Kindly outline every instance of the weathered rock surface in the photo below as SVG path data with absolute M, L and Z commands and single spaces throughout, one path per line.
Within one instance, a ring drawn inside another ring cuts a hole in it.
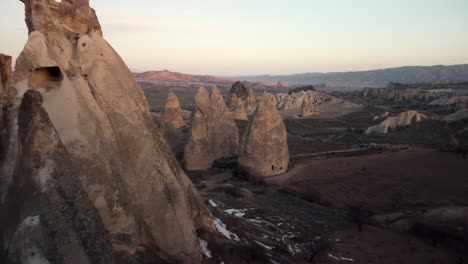
M 312 105 L 322 104 L 326 103 L 331 104 L 337 104 L 342 103 L 343 100 L 332 96 L 325 93 L 313 91 L 309 90 L 310 91 L 302 91 L 295 93 L 291 94 L 291 95 L 283 93 L 276 94 L 273 99 L 276 103 L 278 110 L 282 110 L 301 109 L 304 101 L 307 99 L 311 101 Z
M 315 87 L 311 85 L 307 85 L 309 86 L 303 86 L 297 87 L 288 91 L 288 93 L 289 95 L 303 91 L 316 91 Z
M 185 124 L 181 111 L 181 108 L 180 103 L 175 93 L 171 91 L 168 95 L 166 101 L 164 110 L 161 116 L 161 119 L 177 128 L 182 128 Z
M 2 98 L 7 97 L 11 83 L 12 71 L 12 58 L 13 57 L 2 54 L 0 54 L 0 100 L 1 102 Z
M 244 106 L 244 102 L 239 98 L 237 98 L 234 106 L 232 111 L 233 117 L 233 119 L 238 120 L 248 120 L 247 112 Z
M 245 100 L 247 96 L 248 90 L 244 84 L 243 84 L 239 81 L 238 81 L 233 84 L 229 93 L 231 95 L 235 94 L 238 98 L 241 98 L 241 100 Z
M 34 90 L 28 90 L 22 98 L 17 117 L 18 125 L 17 129 L 18 141 L 17 149 L 19 158 L 15 162 L 17 166 L 12 170 L 12 177 L 6 189 L 2 189 L 2 210 L 0 220 L 0 232 L 2 236 L 3 248 L 8 248 L 9 258 L 1 263 L 116 263 L 116 256 L 113 250 L 112 245 L 97 211 L 89 199 L 73 165 L 70 157 L 51 121 L 46 111 L 42 106 L 43 100 L 41 94 Z
M 370 127 L 366 130 L 366 134 L 378 133 L 382 134 L 386 134 L 391 132 L 395 130 L 396 128 L 410 126 L 423 120 L 427 119 L 429 118 L 425 115 L 416 111 L 408 111 L 402 113 L 397 116 L 393 117 L 389 117 L 379 124 L 374 126 Z
M 429 103 L 429 105 L 434 106 L 446 106 L 451 107 L 458 110 L 464 110 L 468 109 L 468 96 L 453 96 L 451 97 L 441 97 Z
M 257 98 L 256 98 L 252 89 L 253 88 L 249 88 L 247 93 L 247 97 L 245 101 L 245 108 L 247 112 L 248 115 L 252 115 L 256 108 L 257 102 Z
M 310 116 L 314 114 L 313 105 L 312 99 L 310 95 L 308 95 L 303 101 L 303 103 L 301 109 L 301 116 L 304 117 Z
M 26 7 L 26 21 L 30 34 L 24 49 L 16 63 L 12 86 L 16 93 L 7 114 L 8 145 L 1 161 L 0 178 L 1 216 L 10 215 L 6 208 L 18 208 L 15 217 L 2 218 L 0 229 L 4 248 L 16 259 L 27 258 L 28 248 L 22 241 L 41 244 L 40 256 L 43 245 L 50 246 L 44 258 L 53 263 L 113 263 L 113 253 L 129 258 L 142 249 L 169 262 L 198 263 L 202 259 L 196 229 L 213 229 L 211 217 L 188 178 L 180 167 L 161 133 L 152 120 L 145 97 L 124 62 L 103 38 L 99 23 L 87 0 L 64 0 L 60 2 L 45 0 L 23 0 Z M 41 232 L 44 222 L 48 228 L 61 228 L 52 240 L 37 238 L 35 234 Z M 76 256 L 76 262 L 52 259 L 56 255 Z M 40 93 L 43 100 L 40 108 L 37 100 L 28 100 L 29 96 L 36 97 Z M 41 228 L 29 228 L 27 222 L 31 220 Z M 106 246 L 109 241 L 112 246 L 112 253 Z M 29 113 L 35 118 L 22 118 Z M 35 238 L 25 240 L 29 233 Z M 69 210 L 60 215 L 61 210 Z
M 216 86 L 212 86 L 210 95 L 202 85 L 198 90 L 195 96 L 195 108 L 192 117 L 191 128 L 189 138 L 184 150 L 184 159 L 185 167 L 189 170 L 203 170 L 211 168 L 214 161 L 221 158 L 236 156 L 237 152 L 239 137 L 238 129 L 233 119 L 232 114 L 227 107 L 219 90 Z
M 289 153 L 287 141 L 287 133 L 286 128 L 282 119 L 278 112 L 270 94 L 265 93 L 261 98 L 249 124 L 240 146 L 238 164 L 240 170 L 253 177 L 260 178 L 269 177 L 283 173 L 288 169 Z

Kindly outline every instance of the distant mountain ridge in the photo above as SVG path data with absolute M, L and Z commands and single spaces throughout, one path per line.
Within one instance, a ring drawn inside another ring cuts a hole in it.
M 289 85 L 287 86 L 317 84 L 325 84 L 330 87 L 382 87 L 391 82 L 410 84 L 421 83 L 440 83 L 463 82 L 468 81 L 468 64 L 459 64 L 461 65 L 442 66 L 444 65 L 428 66 L 409 66 L 366 71 L 346 72 L 314 73 L 304 73 L 288 75 L 269 75 L 247 76 L 236 76 L 230 78 L 255 82 L 259 81 L 268 83 L 281 82 Z
M 220 83 L 227 84 L 234 83 L 236 80 L 231 80 L 227 78 L 224 78 L 207 75 L 193 75 L 180 73 L 176 72 L 172 72 L 167 70 L 161 71 L 148 71 L 140 73 L 134 73 L 134 75 L 137 80 L 150 81 L 173 82 L 189 82 L 212 83 Z

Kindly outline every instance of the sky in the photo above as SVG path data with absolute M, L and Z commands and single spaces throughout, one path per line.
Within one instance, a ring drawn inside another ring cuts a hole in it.
M 238 0 L 234 1 L 220 0 L 90 0 L 90 4 L 96 11 L 106 39 L 123 58 L 130 68 L 141 70 L 168 70 L 194 74 L 231 75 L 283 74 L 310 72 L 354 71 L 413 65 L 468 64 L 468 0 Z M 27 31 L 24 21 L 24 6 L 19 0 L 0 0 L 1 15 L 0 20 L 0 52 L 18 57 L 27 39 Z

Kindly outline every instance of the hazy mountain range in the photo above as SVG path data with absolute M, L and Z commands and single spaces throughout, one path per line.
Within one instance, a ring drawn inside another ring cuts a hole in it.
M 136 78 L 140 80 L 174 82 L 231 83 L 237 80 L 253 82 L 261 82 L 273 84 L 279 82 L 289 86 L 303 85 L 308 84 L 325 84 L 329 87 L 383 87 L 389 82 L 408 83 L 406 84 L 419 83 L 440 83 L 461 82 L 468 81 L 468 64 L 460 64 L 462 65 L 441 66 L 443 65 L 429 66 L 411 66 L 374 70 L 367 71 L 345 72 L 315 73 L 304 73 L 288 75 L 269 75 L 247 76 L 238 76 L 220 77 L 205 75 L 192 75 L 166 71 L 151 71 L 135 74 Z

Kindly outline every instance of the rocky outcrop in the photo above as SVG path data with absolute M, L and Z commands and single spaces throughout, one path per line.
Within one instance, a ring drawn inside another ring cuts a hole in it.
M 239 98 L 237 98 L 234 104 L 233 111 L 232 109 L 233 119 L 238 120 L 248 120 L 247 112 L 244 106 L 244 102 Z
M 247 130 L 242 139 L 239 152 L 238 163 L 239 169 L 252 177 L 261 178 L 269 177 L 283 173 L 288 169 L 289 153 L 287 141 L 287 132 L 283 121 L 277 110 L 275 105 L 272 100 L 272 95 L 265 93 L 261 98 L 249 124 Z
M 309 96 L 307 96 L 303 101 L 303 103 L 301 109 L 301 116 L 304 117 L 310 116 L 314 114 L 312 98 Z
M 180 103 L 175 93 L 171 91 L 166 98 L 165 107 L 162 113 L 161 118 L 165 122 L 170 124 L 176 128 L 180 128 L 184 126 L 185 124 L 183 117 L 182 118 Z
M 309 86 L 303 86 L 297 87 L 288 91 L 288 94 L 291 95 L 295 93 L 297 93 L 303 91 L 316 91 L 315 87 L 311 85 L 307 85 Z
M 244 84 L 243 84 L 239 81 L 238 81 L 233 84 L 229 93 L 230 95 L 234 94 L 239 98 L 241 98 L 241 100 L 245 100 L 246 99 L 248 90 Z
M 192 117 L 191 128 L 189 138 L 184 150 L 184 161 L 186 169 L 191 170 L 203 170 L 211 168 L 214 161 L 221 158 L 236 156 L 237 152 L 239 137 L 238 129 L 233 119 L 232 114 L 228 109 L 218 88 L 214 85 L 211 89 L 210 95 L 202 85 L 198 90 L 195 96 L 195 108 Z
M 3 246 L 15 260 L 27 258 L 29 248 L 47 249 L 46 259 L 53 263 L 114 263 L 113 254 L 130 258 L 142 251 L 169 262 L 200 263 L 201 254 L 196 231 L 200 229 L 213 230 L 212 218 L 191 183 L 177 162 L 161 133 L 152 120 L 146 99 L 124 62 L 103 38 L 99 23 L 87 0 L 64 0 L 60 2 L 45 0 L 23 0 L 26 7 L 26 21 L 30 32 L 28 40 L 16 63 L 12 86 L 16 95 L 7 111 L 8 146 L 0 164 L 0 179 L 1 215 L 15 215 L 0 224 Z M 41 237 L 48 234 L 54 234 L 53 238 Z M 40 249 L 37 257 L 42 261 Z
M 401 113 L 397 116 L 393 117 L 389 117 L 379 124 L 368 128 L 366 131 L 366 134 L 371 134 L 375 133 L 386 134 L 391 132 L 398 128 L 403 127 L 411 126 L 426 119 L 428 119 L 426 115 L 423 114 L 416 111 L 409 111 Z
M 310 91 L 303 91 L 291 94 L 292 95 L 282 93 L 276 94 L 273 99 L 276 103 L 278 110 L 282 110 L 301 109 L 305 99 L 310 99 L 312 105 L 322 104 L 326 103 L 335 104 L 341 103 L 343 100 L 337 98 L 322 92 Z
M 437 99 L 428 104 L 434 106 L 445 106 L 450 107 L 457 110 L 464 110 L 468 109 L 468 96 L 454 96 L 450 97 L 446 96 Z

